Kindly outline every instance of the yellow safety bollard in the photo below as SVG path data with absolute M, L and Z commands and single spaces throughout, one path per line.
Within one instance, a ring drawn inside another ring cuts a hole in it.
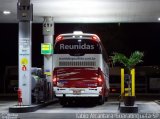
M 132 87 L 132 96 L 135 96 L 135 69 L 132 69 L 131 71 L 131 75 L 132 85 L 131 89 Z
M 124 70 L 125 69 L 121 68 L 121 95 L 124 95 Z

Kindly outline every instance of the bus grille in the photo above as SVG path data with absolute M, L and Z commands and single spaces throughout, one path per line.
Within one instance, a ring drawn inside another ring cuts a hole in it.
M 80 62 L 59 62 L 59 66 L 96 66 L 96 62 L 82 62 L 78 61 Z

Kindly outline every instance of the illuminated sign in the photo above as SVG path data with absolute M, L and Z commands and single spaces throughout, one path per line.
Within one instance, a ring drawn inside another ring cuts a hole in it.
M 41 54 L 47 55 L 52 54 L 53 54 L 53 47 L 51 43 L 42 43 L 41 46 Z
M 65 50 L 70 49 L 88 49 L 93 50 L 94 49 L 94 45 L 89 45 L 85 44 L 81 45 L 82 44 L 76 45 L 70 45 L 60 44 L 60 49 L 64 49 L 62 50 L 67 49 Z

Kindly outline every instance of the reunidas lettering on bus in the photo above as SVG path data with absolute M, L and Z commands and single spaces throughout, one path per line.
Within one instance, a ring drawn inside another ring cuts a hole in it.
M 92 99 L 92 101 L 95 101 L 100 104 L 103 104 L 109 93 L 109 68 L 107 62 L 107 55 L 103 46 L 98 36 L 94 34 L 85 33 L 76 31 L 76 32 L 71 33 L 61 34 L 56 38 L 54 47 L 53 62 L 54 62 L 53 69 L 53 88 L 54 94 L 58 99 L 59 97 L 60 102 L 62 105 L 66 105 L 82 99 L 82 98 L 87 99 Z
M 64 50 L 72 49 L 76 49 L 74 50 L 79 49 L 94 49 L 94 45 L 85 45 L 87 44 L 80 45 L 82 44 L 76 45 L 70 45 L 60 44 L 60 49 L 66 49 Z

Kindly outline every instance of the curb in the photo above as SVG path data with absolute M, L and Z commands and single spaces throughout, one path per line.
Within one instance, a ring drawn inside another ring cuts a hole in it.
M 160 100 L 155 100 L 154 102 L 158 104 L 159 106 L 160 104 Z
M 45 107 L 49 105 L 54 104 L 58 102 L 58 100 L 53 100 L 55 101 L 51 101 L 45 102 L 41 104 L 28 106 L 16 106 L 16 105 L 12 107 L 9 108 L 9 113 L 20 113 L 33 112 L 41 108 Z
M 136 104 L 133 105 L 135 106 L 126 106 L 122 103 L 120 103 L 120 108 L 119 106 L 120 113 L 138 113 L 138 105 Z

